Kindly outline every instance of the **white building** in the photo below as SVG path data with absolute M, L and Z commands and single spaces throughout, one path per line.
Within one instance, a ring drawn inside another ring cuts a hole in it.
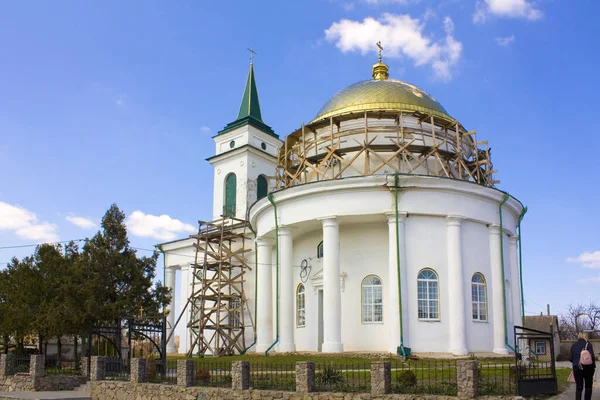
M 238 118 L 215 136 L 216 152 L 208 161 L 214 166 L 213 216 L 218 220 L 223 213 L 247 219 L 253 229 L 257 252 L 246 254 L 252 269 L 246 273 L 246 320 L 256 322 L 256 343 L 248 351 L 397 352 L 398 348 L 410 348 L 414 352 L 438 352 L 462 355 L 472 352 L 508 353 L 513 347 L 513 325 L 520 325 L 522 314 L 517 231 L 525 209 L 517 199 L 496 188 L 487 142 L 477 142 L 474 132 L 467 132 L 431 95 L 410 84 L 388 78 L 388 67 L 380 61 L 373 66 L 373 79 L 353 84 L 334 95 L 311 122 L 282 140 L 262 121 L 252 66 Z M 174 289 L 176 280 L 181 284 L 169 321 L 173 325 L 193 290 L 190 264 L 195 252 L 190 238 L 159 245 L 165 254 L 166 284 Z M 190 318 L 188 307 L 176 329 L 182 339 L 178 350 L 170 340 L 168 352 L 187 353 L 190 343 L 186 328 Z M 247 322 L 246 345 L 250 345 L 255 332 Z

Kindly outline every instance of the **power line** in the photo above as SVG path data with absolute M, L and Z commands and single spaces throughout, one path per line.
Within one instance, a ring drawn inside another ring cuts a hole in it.
M 4 246 L 0 247 L 0 250 L 10 249 L 23 248 L 31 247 L 35 247 L 47 244 L 51 245 L 52 244 L 61 244 L 73 242 L 80 242 L 86 240 L 84 239 L 76 239 L 74 240 L 70 240 L 54 242 L 46 242 L 35 244 L 22 245 Z

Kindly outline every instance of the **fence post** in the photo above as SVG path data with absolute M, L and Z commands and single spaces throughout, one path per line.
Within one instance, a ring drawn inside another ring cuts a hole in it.
M 296 392 L 305 393 L 315 392 L 315 366 L 313 362 L 296 362 Z
M 177 360 L 177 385 L 183 387 L 188 387 L 193 386 L 194 382 L 194 360 Z
M 456 360 L 457 376 L 458 398 L 476 398 L 478 394 L 478 387 L 477 373 L 478 369 L 476 360 Z
M 79 362 L 80 374 L 84 376 L 89 376 L 90 370 L 89 372 L 88 357 L 81 357 Z
M 143 383 L 148 381 L 147 366 L 147 359 L 141 358 L 132 358 L 130 366 L 131 370 L 130 377 L 130 382 L 135 383 Z
M 39 389 L 41 377 L 45 376 L 45 355 L 30 355 L 30 366 L 29 373 L 32 378 L 33 382 L 33 387 L 34 391 L 40 390 Z
M 12 354 L 0 354 L 0 377 L 5 377 L 14 375 L 14 355 Z
M 382 395 L 391 393 L 391 362 L 371 362 L 371 394 L 376 395 Z
M 232 389 L 237 390 L 248 390 L 250 386 L 250 365 L 249 361 L 239 361 L 235 362 L 232 362 L 231 368 L 232 382 Z
M 105 379 L 106 368 L 105 357 L 93 356 L 91 357 L 90 380 L 95 381 L 99 381 Z

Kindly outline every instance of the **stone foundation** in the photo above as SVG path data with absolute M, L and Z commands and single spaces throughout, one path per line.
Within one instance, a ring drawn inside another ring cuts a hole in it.
M 365 393 L 305 393 L 259 390 L 239 390 L 199 387 L 184 388 L 179 386 L 147 383 L 137 384 L 128 382 L 108 381 L 96 381 L 91 383 L 91 400 L 134 400 L 141 399 L 164 400 L 277 400 L 321 400 L 328 399 L 351 400 L 413 400 L 417 399 L 430 400 L 457 400 L 457 397 L 434 395 L 373 395 Z M 512 400 L 515 396 L 496 396 L 488 399 L 501 400 Z

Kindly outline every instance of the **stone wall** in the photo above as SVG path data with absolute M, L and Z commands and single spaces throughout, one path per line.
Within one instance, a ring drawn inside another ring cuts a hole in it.
M 0 377 L 0 391 L 8 392 L 21 391 L 34 391 L 34 381 L 33 377 L 28 374 L 17 374 L 8 376 Z
M 37 391 L 53 391 L 72 390 L 77 387 L 87 382 L 87 377 L 83 376 L 78 376 L 74 375 L 72 376 L 66 375 L 58 375 L 54 376 L 45 376 L 40 378 L 38 384 L 36 388 Z

